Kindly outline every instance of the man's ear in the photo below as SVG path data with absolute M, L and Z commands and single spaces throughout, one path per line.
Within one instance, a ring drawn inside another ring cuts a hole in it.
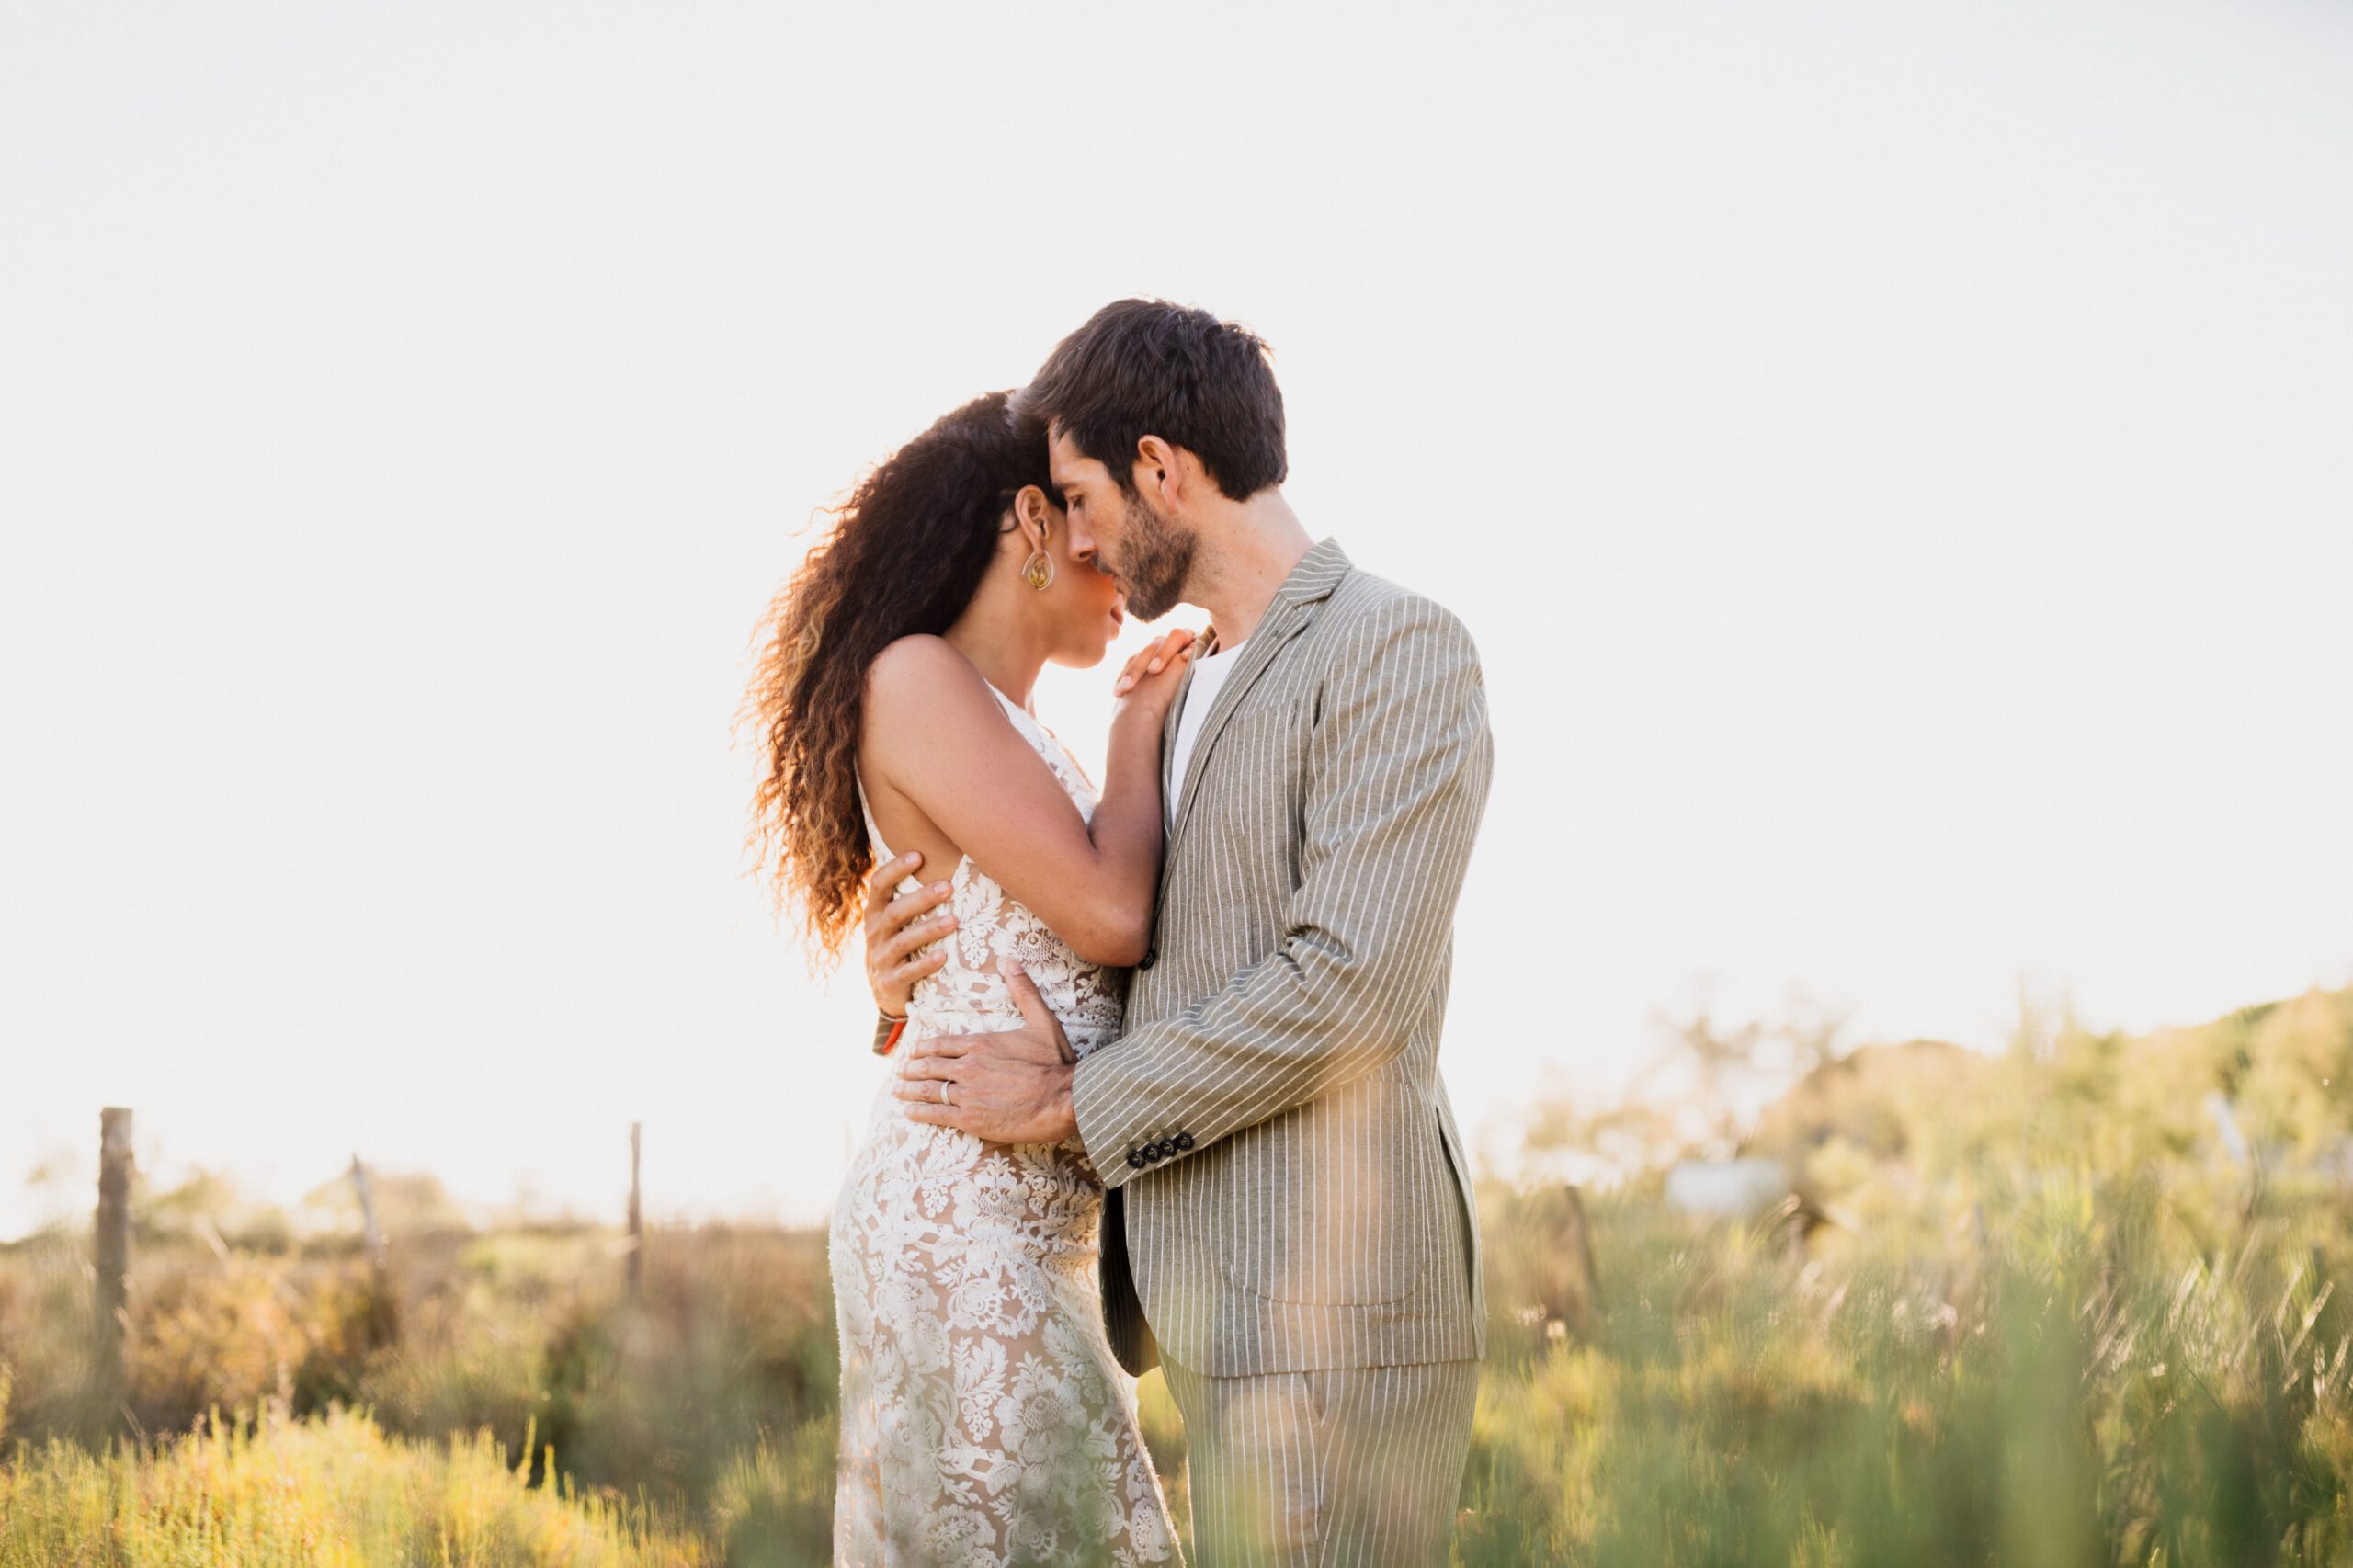
M 1174 510 L 1181 504 L 1188 488 L 1177 450 L 1163 438 L 1153 434 L 1140 437 L 1134 477 L 1139 489 L 1153 492 L 1165 509 Z

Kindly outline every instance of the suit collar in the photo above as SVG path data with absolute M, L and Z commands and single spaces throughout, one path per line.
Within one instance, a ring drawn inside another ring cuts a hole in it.
M 1162 767 L 1162 797 L 1164 803 L 1164 822 L 1173 822 L 1174 813 L 1166 809 L 1165 802 L 1174 798 L 1173 763 L 1176 740 L 1195 673 L 1195 666 L 1188 661 L 1177 691 L 1171 702 L 1164 720 L 1161 753 Z M 1196 653 L 1202 653 L 1211 639 L 1204 637 L 1202 647 L 1196 647 Z
M 1276 590 L 1261 625 L 1273 619 L 1279 608 L 1288 605 L 1300 606 L 1318 603 L 1330 596 L 1353 565 L 1335 537 L 1328 537 L 1316 544 L 1297 562 Z M 1220 641 L 1213 625 L 1205 634 L 1195 656 L 1204 658 L 1220 651 Z
M 1313 546 L 1297 563 L 1276 592 L 1276 598 L 1300 604 L 1313 603 L 1328 597 L 1353 566 L 1336 539 L 1329 536 Z
M 1190 755 L 1166 848 L 1171 854 L 1198 799 L 1198 783 L 1211 750 L 1243 699 L 1287 645 L 1312 621 L 1315 611 L 1353 567 L 1336 540 L 1328 538 L 1313 548 L 1287 575 L 1241 651 L 1239 659 L 1204 717 Z M 1171 721 L 1164 734 L 1164 800 L 1174 780 L 1168 774 L 1176 720 L 1189 696 L 1190 668 L 1171 709 Z M 1205 639 L 1202 655 L 1216 652 L 1214 636 Z

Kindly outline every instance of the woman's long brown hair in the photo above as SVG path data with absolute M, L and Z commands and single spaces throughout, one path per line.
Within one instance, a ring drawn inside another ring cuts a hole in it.
M 1025 484 L 1052 493 L 1043 443 L 1016 434 L 1003 392 L 987 393 L 940 419 L 866 475 L 767 609 L 755 636 L 762 650 L 743 714 L 759 735 L 762 763 L 747 843 L 781 908 L 793 903 L 805 919 L 812 959 L 832 962 L 862 912 L 863 881 L 875 861 L 855 787 L 866 673 L 879 652 L 901 636 L 944 632 L 967 608 L 993 555 L 1010 502 Z

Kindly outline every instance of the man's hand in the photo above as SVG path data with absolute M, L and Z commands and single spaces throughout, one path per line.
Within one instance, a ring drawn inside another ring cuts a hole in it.
M 949 898 L 950 883 L 941 881 L 902 896 L 892 896 L 897 883 L 922 865 L 922 855 L 911 850 L 877 868 L 869 877 L 863 923 L 869 986 L 881 1013 L 896 1017 L 906 1015 L 916 982 L 942 967 L 949 954 L 940 941 L 958 923 L 952 912 L 936 909 Z
M 894 1091 L 914 1121 L 963 1130 L 992 1143 L 1055 1143 L 1077 1134 L 1069 1089 L 1075 1058 L 1059 1023 L 1018 965 L 1006 960 L 1000 970 L 1025 1020 L 1022 1028 L 1004 1032 L 924 1039 L 906 1046 Z

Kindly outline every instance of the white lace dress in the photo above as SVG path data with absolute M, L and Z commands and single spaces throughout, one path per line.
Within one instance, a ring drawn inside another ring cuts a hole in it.
M 1142 1564 L 1176 1562 L 1178 1551 L 1155 1471 L 1138 1432 L 1133 1381 L 1118 1367 L 1105 1335 L 1097 1275 L 1100 1185 L 1078 1143 L 1004 1145 L 908 1120 L 886 1077 L 834 1212 L 829 1239 L 842 1360 L 840 1451 L 834 1527 L 835 1568 L 995 1568 L 1006 1564 Z M 944 968 L 918 983 L 904 1038 L 1006 1030 L 1022 1021 L 996 964 L 1017 959 L 1082 1056 L 1116 1038 L 1122 1018 L 1124 973 L 1086 963 L 966 858 L 953 871 L 951 906 L 959 920 Z M 998 692 L 1001 705 L 1091 821 L 1096 795 L 1077 764 L 1037 721 Z M 890 857 L 869 812 L 867 824 L 878 858 Z

